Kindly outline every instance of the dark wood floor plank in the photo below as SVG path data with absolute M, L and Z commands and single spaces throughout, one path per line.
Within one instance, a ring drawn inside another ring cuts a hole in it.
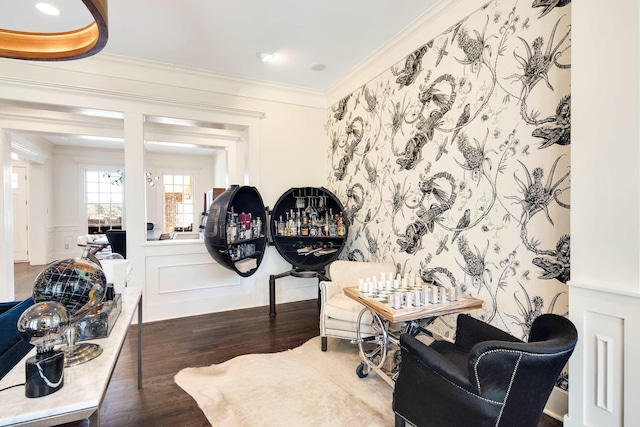
M 22 262 L 20 263 L 14 263 L 14 282 L 15 300 L 24 300 L 32 295 L 33 284 L 36 277 L 47 265 L 31 265 L 27 262 Z

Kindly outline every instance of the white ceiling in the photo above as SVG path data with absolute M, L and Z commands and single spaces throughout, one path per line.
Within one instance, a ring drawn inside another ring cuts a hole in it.
M 116 55 L 165 63 L 324 91 L 436 4 L 440 0 L 315 0 L 108 0 L 109 40 L 103 52 Z M 1 0 L 0 5 L 0 28 L 24 31 L 66 31 L 81 27 L 91 22 L 91 17 L 80 0 Z M 43 15 L 33 6 L 40 1 L 46 1 L 60 8 L 63 14 L 56 18 Z M 277 60 L 270 63 L 261 63 L 256 56 L 257 52 L 275 52 Z M 324 64 L 324 71 L 315 71 L 309 67 L 315 64 Z

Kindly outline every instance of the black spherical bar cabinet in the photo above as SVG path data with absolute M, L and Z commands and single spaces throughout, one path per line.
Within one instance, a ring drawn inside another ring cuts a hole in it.
M 252 275 L 257 269 L 262 259 L 267 244 L 273 245 L 281 256 L 292 265 L 291 270 L 270 276 L 269 282 L 270 304 L 270 315 L 275 315 L 275 280 L 286 276 L 325 279 L 325 266 L 338 258 L 345 245 L 349 227 L 348 220 L 343 214 L 343 206 L 334 194 L 322 187 L 307 187 L 291 188 L 280 197 L 268 215 L 260 195 L 255 187 L 237 186 L 231 187 L 214 199 L 209 209 L 204 236 L 206 247 L 212 257 L 222 266 L 232 270 L 244 277 Z M 230 224 L 238 215 L 250 215 L 251 221 L 259 219 L 262 225 L 260 233 L 250 233 L 250 239 L 241 239 L 230 231 Z
M 209 208 L 204 236 L 205 245 L 210 255 L 222 266 L 232 270 L 244 277 L 251 276 L 257 269 L 264 255 L 266 243 L 266 211 L 261 196 L 255 187 L 233 185 L 214 199 Z M 230 226 L 232 221 L 237 220 L 240 215 L 250 215 L 251 221 L 259 222 L 263 225 L 260 230 L 249 237 L 240 236 L 236 228 L 234 237 L 230 235 Z
M 337 259 L 345 244 L 348 221 L 343 215 L 344 230 L 339 233 L 335 218 L 342 214 L 343 208 L 339 200 L 330 192 L 324 188 L 306 187 L 304 188 L 293 188 L 284 193 L 276 203 L 272 212 L 269 224 L 272 242 L 282 257 L 291 264 L 296 271 L 322 271 L 326 265 Z M 291 217 L 292 212 L 297 218 L 306 216 L 309 228 L 307 232 L 303 231 L 292 233 L 279 233 L 277 229 L 280 221 L 284 222 L 287 216 Z

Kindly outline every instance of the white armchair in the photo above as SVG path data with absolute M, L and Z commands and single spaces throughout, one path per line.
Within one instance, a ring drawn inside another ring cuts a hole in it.
M 322 351 L 327 351 L 327 337 L 332 337 L 350 340 L 356 338 L 356 324 L 358 316 L 364 306 L 344 294 L 343 288 L 348 287 L 358 286 L 360 279 L 379 277 L 381 272 L 387 273 L 391 272 L 395 275 L 396 269 L 393 263 L 361 262 L 336 260 L 329 267 L 329 280 L 320 282 L 321 301 L 320 324 L 320 335 L 322 339 Z M 362 324 L 370 324 L 372 320 L 364 318 Z M 364 332 L 375 332 L 365 328 Z

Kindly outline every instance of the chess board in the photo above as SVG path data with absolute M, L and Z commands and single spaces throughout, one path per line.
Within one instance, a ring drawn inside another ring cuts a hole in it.
M 481 308 L 483 304 L 483 300 L 463 295 L 454 301 L 450 301 L 434 303 L 428 303 L 418 306 L 413 305 L 407 306 L 406 303 L 401 304 L 400 308 L 394 308 L 388 303 L 389 295 L 395 291 L 389 291 L 379 290 L 371 292 L 361 292 L 358 287 L 346 287 L 343 291 L 347 296 L 357 301 L 391 322 L 401 322 L 422 319 L 473 310 Z M 409 288 L 397 290 L 395 292 L 402 291 L 419 290 L 423 288 L 410 287 Z

